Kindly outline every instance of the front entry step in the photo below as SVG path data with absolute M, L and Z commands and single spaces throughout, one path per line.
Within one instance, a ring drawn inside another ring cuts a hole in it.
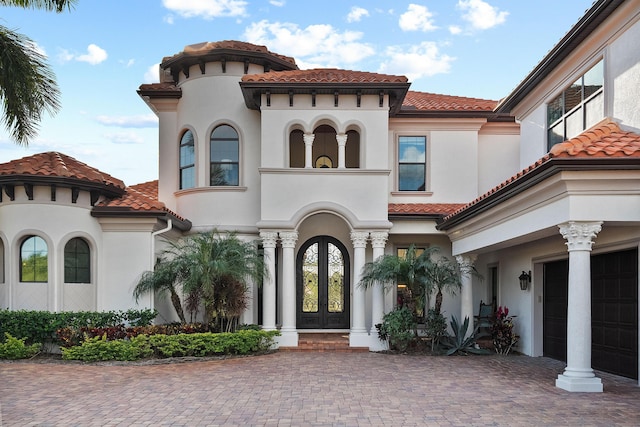
M 298 340 L 298 347 L 280 347 L 280 351 L 301 352 L 346 352 L 350 353 L 359 352 L 369 352 L 369 347 L 349 347 L 349 333 L 299 333 Z

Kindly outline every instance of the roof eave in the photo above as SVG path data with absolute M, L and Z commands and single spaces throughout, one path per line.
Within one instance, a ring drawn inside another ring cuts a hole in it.
M 416 110 L 401 109 L 395 116 L 397 118 L 483 118 L 493 122 L 515 122 L 515 117 L 508 114 L 498 114 L 494 111 L 480 110 Z
M 5 185 L 19 185 L 30 184 L 36 186 L 56 186 L 64 188 L 77 188 L 84 191 L 96 191 L 106 197 L 112 198 L 121 196 L 125 193 L 125 189 L 111 184 L 100 183 L 78 178 L 55 176 L 47 176 L 24 174 L 14 174 L 12 175 L 0 175 L 0 186 Z
M 538 64 L 522 82 L 507 96 L 500 101 L 494 110 L 498 113 L 509 113 L 544 79 L 566 58 L 568 54 L 572 51 L 588 37 L 595 28 L 596 28 L 614 12 L 616 8 L 622 4 L 625 0 L 597 0 L 593 5 L 571 29 Z
M 181 218 L 170 212 L 163 210 L 150 210 L 140 211 L 126 207 L 110 206 L 97 206 L 92 209 L 91 214 L 93 217 L 100 218 L 110 217 L 137 218 L 147 218 L 154 217 L 160 220 L 166 221 L 171 219 L 174 227 L 182 231 L 186 231 L 190 230 L 192 225 L 191 221 Z

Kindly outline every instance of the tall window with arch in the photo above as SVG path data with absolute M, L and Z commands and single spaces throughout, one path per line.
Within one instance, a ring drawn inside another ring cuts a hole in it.
M 91 270 L 90 272 L 91 257 L 89 244 L 82 238 L 77 237 L 69 240 L 65 246 L 64 253 L 64 279 L 65 283 L 91 283 Z
M 222 125 L 215 128 L 211 135 L 210 144 L 210 186 L 239 186 L 239 139 L 238 134 L 234 128 L 228 125 Z
M 20 282 L 48 282 L 48 248 L 46 242 L 41 237 L 34 235 L 26 237 L 23 241 L 20 248 Z
M 195 151 L 193 134 L 190 130 L 186 130 L 183 134 L 180 143 L 179 161 L 180 167 L 180 189 L 184 189 L 193 188 L 195 185 Z

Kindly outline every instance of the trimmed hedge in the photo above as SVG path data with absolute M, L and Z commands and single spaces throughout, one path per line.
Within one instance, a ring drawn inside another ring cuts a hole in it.
M 274 338 L 279 335 L 279 331 L 268 331 L 243 330 L 233 333 L 201 333 L 170 335 L 159 334 L 150 336 L 140 335 L 127 340 L 120 340 L 108 341 L 106 335 L 88 339 L 78 346 L 61 349 L 64 360 L 79 360 L 87 362 L 116 360 L 123 361 L 133 361 L 149 357 L 162 358 L 191 356 L 198 357 L 221 355 L 243 355 L 267 351 L 274 343 Z
M 46 311 L 21 311 L 0 310 L 0 337 L 7 333 L 20 339 L 25 339 L 25 342 L 30 344 L 37 343 L 56 342 L 56 333 L 58 329 L 69 327 L 74 328 L 89 327 L 111 327 L 121 324 L 129 324 L 133 326 L 140 326 L 149 325 L 157 315 L 157 310 L 144 309 L 138 310 L 100 312 L 64 312 L 54 313 Z

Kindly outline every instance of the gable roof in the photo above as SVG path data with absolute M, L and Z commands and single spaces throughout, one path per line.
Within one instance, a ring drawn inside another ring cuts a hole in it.
M 609 119 L 606 119 L 575 137 L 553 146 L 549 153 L 531 165 L 474 200 L 444 218 L 442 223 L 438 225 L 439 229 L 446 230 L 494 206 L 535 185 L 545 179 L 563 170 L 605 170 L 640 169 L 640 135 L 635 133 L 621 130 L 617 123 Z
M 107 197 L 114 197 L 124 194 L 125 184 L 120 180 L 112 176 L 64 154 L 57 152 L 45 152 L 0 164 L 0 184 L 17 183 L 40 184 L 48 185 L 53 184 L 65 187 L 76 187 L 86 190 L 98 191 Z

